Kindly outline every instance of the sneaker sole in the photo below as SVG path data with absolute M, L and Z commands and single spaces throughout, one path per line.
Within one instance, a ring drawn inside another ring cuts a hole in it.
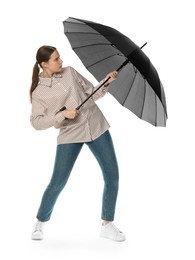
M 100 237 L 103 238 L 112 240 L 118 242 L 122 242 L 126 240 L 126 238 L 125 237 L 118 239 L 114 238 L 111 236 L 109 236 L 105 234 L 102 232 L 101 234 L 100 232 Z

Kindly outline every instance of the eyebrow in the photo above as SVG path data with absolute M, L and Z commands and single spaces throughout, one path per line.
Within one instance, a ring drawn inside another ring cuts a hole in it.
M 56 57 L 55 56 L 54 60 L 58 60 L 60 57 L 60 55 Z

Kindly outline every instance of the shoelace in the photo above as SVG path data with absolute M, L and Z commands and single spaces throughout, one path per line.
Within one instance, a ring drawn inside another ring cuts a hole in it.
M 111 224 L 113 228 L 116 232 L 122 233 L 122 231 L 120 231 L 112 222 Z

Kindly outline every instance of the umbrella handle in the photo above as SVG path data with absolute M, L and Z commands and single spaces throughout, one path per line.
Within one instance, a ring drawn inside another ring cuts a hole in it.
M 63 111 L 66 110 L 66 106 L 64 106 L 59 110 L 57 111 L 55 115 L 58 114 L 58 113 Z

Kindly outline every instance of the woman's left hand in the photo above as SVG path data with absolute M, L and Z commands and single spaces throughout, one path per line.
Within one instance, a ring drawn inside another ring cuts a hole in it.
M 118 72 L 116 71 L 112 71 L 114 72 L 111 72 L 108 74 L 107 75 L 105 79 L 105 80 L 109 78 L 109 79 L 106 83 L 105 85 L 107 86 L 108 85 L 117 78 L 118 74 Z

